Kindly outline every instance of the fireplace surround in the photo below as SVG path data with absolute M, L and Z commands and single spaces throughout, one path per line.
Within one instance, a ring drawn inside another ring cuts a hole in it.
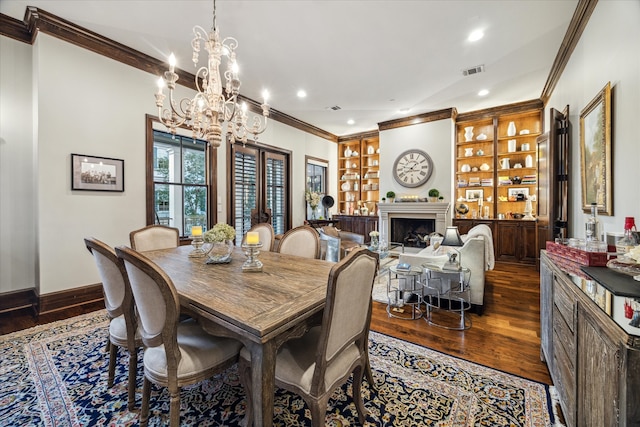
M 401 202 L 397 203 L 379 203 L 380 227 L 382 238 L 389 241 L 395 241 L 391 239 L 392 233 L 391 226 L 392 220 L 401 218 L 408 219 L 422 219 L 435 221 L 434 227 L 434 231 L 444 235 L 447 224 L 450 223 L 450 204 L 437 202 Z M 404 249 L 409 252 L 416 251 L 420 251 L 420 247 L 413 248 L 407 247 Z

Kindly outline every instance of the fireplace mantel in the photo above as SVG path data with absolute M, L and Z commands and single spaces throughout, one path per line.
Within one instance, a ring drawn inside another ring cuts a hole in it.
M 414 218 L 435 219 L 435 231 L 444 235 L 446 227 L 449 222 L 449 216 L 450 204 L 437 202 L 400 202 L 398 203 L 379 203 L 380 228 L 384 236 L 390 236 L 390 232 L 389 228 L 390 222 L 390 218 Z

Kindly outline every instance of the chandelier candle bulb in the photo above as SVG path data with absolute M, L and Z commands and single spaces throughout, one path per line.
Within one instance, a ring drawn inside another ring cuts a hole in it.
M 259 243 L 259 233 L 257 232 L 247 232 L 247 234 L 246 243 L 249 245 L 254 245 Z

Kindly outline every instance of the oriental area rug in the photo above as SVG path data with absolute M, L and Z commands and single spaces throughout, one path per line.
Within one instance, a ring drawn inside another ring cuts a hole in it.
M 107 388 L 108 355 L 105 351 L 109 320 L 103 310 L 0 337 L 0 426 L 139 426 L 142 381 L 140 364 L 136 394 L 136 410 L 127 410 L 127 370 L 128 358 L 123 351 L 119 354 L 114 387 Z M 371 332 L 369 350 L 376 391 L 365 380 L 363 395 L 368 415 L 365 426 L 553 426 L 552 400 L 547 386 L 475 364 L 377 333 Z M 221 374 L 201 383 L 181 389 L 181 424 L 197 426 L 241 426 L 245 411 L 245 396 L 235 365 Z M 274 426 L 310 426 L 309 410 L 299 396 L 276 388 Z M 325 421 L 330 426 L 359 426 L 350 382 L 336 390 L 329 403 Z M 153 386 L 150 406 L 150 426 L 168 425 L 169 397 L 166 389 Z

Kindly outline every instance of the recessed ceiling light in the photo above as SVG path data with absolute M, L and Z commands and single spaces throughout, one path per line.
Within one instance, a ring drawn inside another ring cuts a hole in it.
M 349 119 L 347 122 L 347 124 L 351 125 L 355 124 L 355 121 L 353 119 Z
M 403 113 L 408 113 L 410 110 L 410 108 L 403 108 L 399 110 L 399 112 L 405 114 Z
M 470 42 L 474 42 L 479 40 L 484 37 L 484 32 L 481 30 L 476 30 L 472 32 L 469 34 L 468 39 Z
M 307 95 L 306 91 L 305 91 L 301 89 L 297 91 L 297 96 L 300 98 L 305 98 Z
M 483 89 L 478 92 L 478 96 L 485 96 L 489 94 L 489 91 L 487 89 Z

